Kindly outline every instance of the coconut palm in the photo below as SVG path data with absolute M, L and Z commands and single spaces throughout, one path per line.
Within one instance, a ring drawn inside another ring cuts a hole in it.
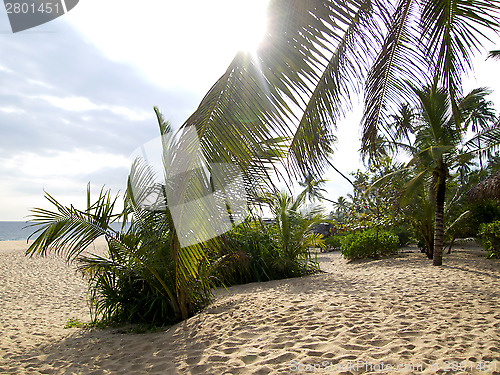
M 488 90 L 475 90 L 458 100 L 459 119 L 466 119 L 466 121 L 457 122 L 452 109 L 453 104 L 448 92 L 433 85 L 422 89 L 413 89 L 420 102 L 420 106 L 413 123 L 409 128 L 413 129 L 415 140 L 413 144 L 395 143 L 397 147 L 410 151 L 413 157 L 403 171 L 413 171 L 414 177 L 405 185 L 402 195 L 410 196 L 417 192 L 427 179 L 432 190 L 429 199 L 433 201 L 435 206 L 434 213 L 433 265 L 442 265 L 442 256 L 444 229 L 444 215 L 446 191 L 446 183 L 452 169 L 459 166 L 467 154 L 476 154 L 484 149 L 477 146 L 482 142 L 488 148 L 498 147 L 500 143 L 500 128 L 490 128 L 480 132 L 470 140 L 465 140 L 466 133 L 469 123 L 473 121 L 481 122 L 480 117 L 484 112 L 484 121 L 490 118 L 491 113 L 489 107 L 483 112 L 477 111 L 479 104 L 484 102 L 484 97 L 488 94 Z M 381 184 L 383 178 L 376 183 Z
M 91 204 L 90 187 L 87 192 L 87 208 L 83 210 L 64 206 L 47 193 L 46 198 L 55 206 L 55 210 L 36 209 L 32 210 L 31 226 L 37 228 L 32 235 L 37 237 L 27 250 L 27 255 L 46 254 L 50 251 L 65 255 L 69 261 L 78 261 L 82 264 L 81 268 L 91 276 L 92 300 L 95 306 L 96 315 L 101 315 L 105 318 L 127 315 L 130 319 L 133 315 L 131 311 L 141 304 L 137 300 L 124 312 L 124 301 L 118 298 L 120 288 L 133 289 L 126 280 L 135 280 L 133 285 L 144 291 L 150 290 L 155 299 L 168 301 L 169 307 L 158 309 L 165 311 L 163 322 L 177 321 L 189 317 L 210 301 L 210 286 L 205 279 L 199 277 L 201 269 L 207 260 L 204 247 L 209 245 L 215 250 L 219 243 L 205 232 L 208 225 L 198 224 L 204 220 L 193 213 L 180 226 L 175 220 L 186 215 L 175 214 L 176 207 L 171 204 L 179 201 L 177 194 L 183 197 L 204 194 L 219 182 L 213 174 L 207 179 L 199 153 L 189 150 L 190 157 L 182 159 L 183 152 L 192 142 L 191 136 L 174 138 L 172 130 L 159 111 L 155 108 L 164 147 L 164 161 L 166 180 L 159 183 L 152 167 L 138 157 L 133 164 L 128 178 L 124 211 L 118 214 L 114 212 L 117 198 L 111 199 L 110 192 L 101 192 L 96 202 Z M 85 251 L 92 242 L 103 235 L 108 246 L 105 256 L 86 255 Z M 193 235 L 203 239 L 192 240 L 183 246 L 180 242 L 186 239 L 181 236 L 187 225 L 199 227 Z M 112 224 L 120 220 L 124 222 L 130 221 L 130 226 L 119 231 L 113 229 Z M 184 172 L 180 178 L 173 175 L 178 171 L 181 165 Z M 187 183 L 174 184 L 187 175 Z M 133 298 L 142 294 L 134 288 Z M 104 302 L 114 298 L 115 305 Z M 116 281 L 125 280 L 125 284 Z
M 336 220 L 341 223 L 345 223 L 347 215 L 349 210 L 351 206 L 350 202 L 348 202 L 346 198 L 342 196 L 340 196 L 333 204 L 333 206 L 335 210 L 335 212 L 331 211 L 331 216 L 335 217 Z
M 313 202 L 316 200 L 325 200 L 329 202 L 334 203 L 334 201 L 324 197 L 323 193 L 327 192 L 323 186 L 328 180 L 321 179 L 315 180 L 311 174 L 307 174 L 304 179 L 304 181 L 299 181 L 299 185 L 304 189 L 302 194 L 305 194 L 309 201 Z
M 302 259 L 306 261 L 310 261 L 309 248 L 314 247 L 324 247 L 321 234 L 313 232 L 314 226 L 327 220 L 320 207 L 316 206 L 303 207 L 304 205 L 306 194 L 299 194 L 296 198 L 284 191 L 269 195 L 268 194 L 267 199 L 274 221 L 272 228 L 273 233 L 272 238 L 278 248 L 282 251 L 284 258 L 294 261 Z
M 209 159 L 236 163 L 244 172 L 249 164 L 260 164 L 254 156 L 262 154 L 259 150 L 263 141 L 277 134 L 288 141 L 287 171 L 291 175 L 310 173 L 318 179 L 328 165 L 328 156 L 333 150 L 334 128 L 351 105 L 354 94 L 365 91 L 362 146 L 365 153 L 372 154 L 377 150 L 377 139 L 380 132 L 391 135 L 398 130 L 387 126 L 387 117 L 394 109 L 397 103 L 406 102 L 413 99 L 411 86 L 419 86 L 435 78 L 448 94 L 454 116 L 458 119 L 458 99 L 461 95 L 461 81 L 463 74 L 471 68 L 471 59 L 480 48 L 487 32 L 499 30 L 499 7 L 497 2 L 478 0 L 471 2 L 420 0 L 401 0 L 397 2 L 362 0 L 270 0 L 268 10 L 268 29 L 260 47 L 255 54 L 239 52 L 225 72 L 203 99 L 199 107 L 183 126 L 195 126 L 204 152 Z

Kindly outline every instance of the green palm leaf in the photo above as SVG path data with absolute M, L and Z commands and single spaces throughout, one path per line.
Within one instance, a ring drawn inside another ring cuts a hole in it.
M 56 207 L 56 212 L 38 208 L 33 209 L 30 227 L 38 228 L 28 238 L 36 237 L 32 244 L 28 248 L 26 254 L 32 256 L 36 254 L 46 255 L 49 249 L 58 254 L 64 254 L 68 261 L 73 261 L 95 240 L 101 236 L 105 236 L 113 241 L 118 241 L 118 233 L 111 228 L 110 224 L 118 220 L 120 216 L 113 213 L 117 197 L 111 199 L 110 192 L 105 192 L 102 188 L 98 198 L 93 205 L 88 204 L 87 210 L 83 211 L 77 209 L 72 206 L 68 207 L 64 206 L 49 194 L 45 193 L 46 199 Z M 90 184 L 87 190 L 87 202 L 90 202 Z

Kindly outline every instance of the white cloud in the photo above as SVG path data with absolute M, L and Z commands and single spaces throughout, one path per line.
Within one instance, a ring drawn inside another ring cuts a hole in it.
M 4 66 L 0 65 L 0 72 L 3 72 L 11 74 L 14 73 L 13 70 L 10 69 Z
M 90 174 L 105 168 L 129 168 L 130 164 L 129 159 L 123 156 L 104 152 L 97 153 L 79 149 L 70 152 L 66 151 L 54 151 L 47 155 L 41 155 L 30 152 L 24 152 L 13 155 L 10 159 L 4 158 L 1 162 L 5 171 L 15 172 L 17 175 L 26 176 L 33 179 L 40 178 L 47 180 L 60 178 L 65 179 L 73 176 L 86 175 Z
M 53 89 L 54 87 L 46 83 L 39 80 L 33 79 L 27 79 L 28 83 L 40 86 L 46 88 Z
M 42 96 L 35 97 L 46 101 L 52 105 L 65 110 L 70 111 L 78 111 L 76 112 L 95 110 L 99 109 L 99 106 L 91 102 L 88 98 L 82 97 L 71 97 L 61 98 L 53 96 L 45 95 L 40 95 Z
M 94 103 L 86 97 L 63 97 L 65 98 L 47 95 L 43 95 L 32 98 L 45 100 L 45 101 L 58 108 L 68 111 L 82 112 L 95 111 L 108 111 L 132 121 L 141 121 L 153 118 L 152 111 L 147 112 L 143 110 L 130 108 L 117 105 L 98 105 Z
M 141 121 L 154 118 L 153 111 L 134 110 L 123 106 L 119 106 L 113 105 L 115 106 L 102 106 L 98 109 L 104 110 L 108 110 L 115 114 L 126 118 L 131 121 Z
M 78 149 L 71 152 L 64 152 L 54 151 L 48 154 L 42 155 L 31 152 L 20 152 L 9 158 L 0 158 L 1 173 L 3 177 L 0 181 L 0 207 L 2 207 L 1 220 L 22 220 L 28 215 L 31 208 L 38 207 L 54 210 L 54 208 L 44 197 L 44 191 L 48 192 L 64 205 L 72 204 L 82 210 L 85 206 L 86 186 L 90 181 L 94 199 L 103 185 L 106 189 L 110 188 L 114 194 L 124 191 L 126 179 L 130 166 L 130 162 L 127 157 L 106 152 L 92 152 L 85 150 Z
M 0 107 L 0 112 L 6 113 L 9 114 L 19 114 L 27 112 L 23 109 L 11 106 L 7 106 L 9 107 Z

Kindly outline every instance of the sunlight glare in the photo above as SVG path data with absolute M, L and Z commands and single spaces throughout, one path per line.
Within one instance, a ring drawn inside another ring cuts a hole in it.
M 266 27 L 266 15 L 268 0 L 219 0 L 213 1 L 195 0 L 188 2 L 157 0 L 148 0 L 148 6 L 138 7 L 136 2 L 119 0 L 107 0 L 103 2 L 96 0 L 82 2 L 65 18 L 83 37 L 85 41 L 98 48 L 103 55 L 114 61 L 131 64 L 153 83 L 165 87 L 183 87 L 204 94 L 225 69 L 238 51 L 254 52 L 264 35 Z M 114 16 L 118 8 L 119 16 Z
M 250 53 L 254 53 L 263 39 L 266 31 L 266 12 L 268 0 L 240 0 L 233 1 L 233 5 L 229 8 L 227 16 L 231 20 L 228 31 L 231 35 L 229 37 L 236 49 Z

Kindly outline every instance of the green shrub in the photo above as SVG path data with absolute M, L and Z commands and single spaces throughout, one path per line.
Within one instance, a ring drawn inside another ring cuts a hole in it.
M 463 232 L 459 234 L 459 237 L 464 238 L 469 237 L 473 237 L 477 236 L 482 229 L 482 225 L 485 224 L 500 220 L 500 203 L 496 201 L 490 200 L 486 200 L 481 202 L 472 204 L 470 209 L 471 213 L 466 222 L 465 228 Z
M 292 257 L 289 252 L 284 252 L 272 238 L 274 225 L 264 225 L 257 221 L 244 223 L 224 235 L 224 245 L 217 254 L 211 254 L 211 275 L 216 280 L 216 284 L 228 286 L 253 282 L 258 282 L 303 276 L 315 272 L 317 268 L 315 263 L 310 258 L 301 256 Z
M 500 258 L 500 221 L 494 221 L 494 222 L 482 225 L 479 235 L 481 236 L 481 239 L 486 248 L 489 252 L 488 256 L 491 257 Z
M 344 257 L 349 260 L 389 255 L 396 253 L 399 247 L 399 241 L 397 236 L 388 231 L 380 230 L 377 236 L 377 230 L 371 229 L 366 231 L 354 233 L 346 236 L 342 239 L 341 252 Z
M 412 235 L 410 231 L 407 227 L 401 226 L 393 229 L 392 232 L 398 237 L 399 247 L 403 247 L 409 244 L 411 240 Z
M 341 235 L 332 235 L 328 237 L 327 236 L 324 240 L 324 244 L 328 247 L 337 250 L 341 248 L 342 238 L 345 236 Z
M 272 279 L 279 278 L 274 272 L 271 266 L 271 259 L 279 259 L 279 254 L 273 245 L 271 240 L 264 226 L 257 223 L 250 223 L 240 225 L 224 235 L 225 238 L 224 245 L 217 254 L 211 254 L 211 274 L 217 281 L 217 285 L 227 285 L 225 286 L 255 282 L 267 281 Z

